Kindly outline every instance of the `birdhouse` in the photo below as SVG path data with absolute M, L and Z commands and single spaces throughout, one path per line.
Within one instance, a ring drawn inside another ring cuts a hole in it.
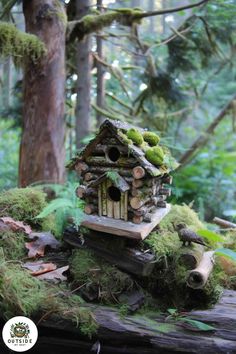
M 78 197 L 85 201 L 85 218 L 82 224 L 90 229 L 116 235 L 138 239 L 144 239 L 157 225 L 171 208 L 165 201 L 171 192 L 169 186 L 173 178 L 168 174 L 174 166 L 170 167 L 170 161 L 174 161 L 168 150 L 159 144 L 159 137 L 155 134 L 118 121 L 105 120 L 97 135 L 79 154 L 70 161 L 68 168 L 76 170 L 80 177 L 81 183 L 76 192 Z

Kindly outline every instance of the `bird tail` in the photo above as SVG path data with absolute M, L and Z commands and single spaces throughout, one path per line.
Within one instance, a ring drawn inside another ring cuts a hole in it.
M 197 240 L 193 242 L 195 242 L 196 243 L 204 246 L 208 248 L 212 248 L 203 242 L 199 240 L 200 241 Z

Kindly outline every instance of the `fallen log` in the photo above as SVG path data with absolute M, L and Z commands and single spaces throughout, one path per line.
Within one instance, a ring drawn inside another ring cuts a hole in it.
M 220 218 L 216 217 L 214 217 L 213 222 L 218 225 L 224 228 L 236 228 L 236 224 Z
M 80 329 L 70 321 L 57 316 L 47 318 L 39 323 L 39 334 L 38 342 L 32 350 L 32 354 L 62 354 L 66 353 L 75 354 L 79 353 L 83 354 L 96 353 L 100 344 L 101 354 L 138 354 L 136 353 L 149 354 L 190 353 L 201 354 L 205 353 L 212 354 L 236 354 L 236 292 L 226 290 L 223 295 L 219 303 L 213 309 L 198 311 L 194 311 L 186 313 L 187 318 L 201 321 L 214 327 L 215 329 L 209 332 L 200 331 L 192 331 L 183 327 L 183 322 L 179 321 L 168 323 L 165 315 L 156 314 L 148 315 L 130 315 L 123 317 L 120 316 L 119 310 L 109 307 L 87 305 L 93 312 L 99 327 L 97 332 L 91 339 L 81 334 Z M 2 341 L 0 344 L 1 353 L 5 353 L 5 347 Z M 3 320 L 1 326 L 6 322 Z
M 202 289 L 205 285 L 213 268 L 214 263 L 213 258 L 214 251 L 209 251 L 204 253 L 202 259 L 197 268 L 189 272 L 189 274 L 187 278 L 187 285 L 192 288 L 195 289 Z

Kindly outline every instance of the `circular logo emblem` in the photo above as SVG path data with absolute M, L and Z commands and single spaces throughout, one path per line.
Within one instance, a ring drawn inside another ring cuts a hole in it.
M 7 321 L 3 328 L 2 335 L 3 340 L 6 346 L 10 349 L 16 352 L 24 352 L 30 349 L 34 346 L 37 341 L 38 335 L 38 331 L 36 326 L 34 322 L 28 318 L 22 316 L 14 317 Z

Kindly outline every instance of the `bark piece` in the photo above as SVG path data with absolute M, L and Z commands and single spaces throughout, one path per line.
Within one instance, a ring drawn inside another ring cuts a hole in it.
M 224 228 L 236 228 L 236 224 L 228 221 L 229 220 L 225 220 L 217 217 L 214 217 L 213 222 L 218 225 Z

